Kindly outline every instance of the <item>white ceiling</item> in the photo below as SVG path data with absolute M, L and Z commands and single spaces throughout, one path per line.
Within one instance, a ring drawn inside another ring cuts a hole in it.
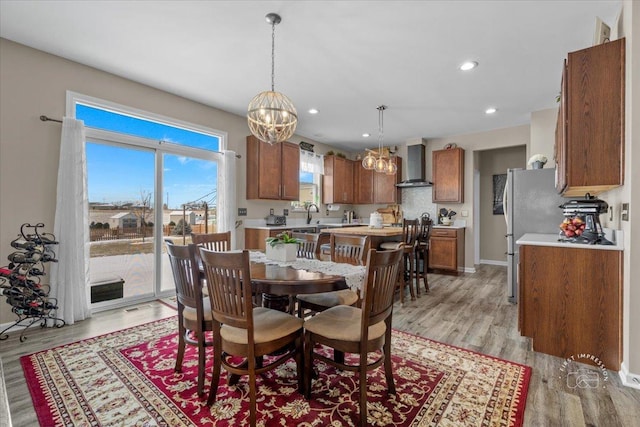
M 385 104 L 390 108 L 384 113 L 384 145 L 399 145 L 413 138 L 433 138 L 527 124 L 531 112 L 554 107 L 560 84 L 562 62 L 568 52 L 592 45 L 596 15 L 613 28 L 622 0 L 474 1 L 66 1 L 24 1 L 0 0 L 0 33 L 2 37 L 243 116 L 253 95 L 270 88 L 271 27 L 263 17 L 271 11 L 282 15 L 282 23 L 276 27 L 276 89 L 290 97 L 299 111 L 298 135 L 354 152 L 377 144 L 378 105 Z M 466 74 L 456 68 L 465 60 L 479 61 L 479 68 Z M 493 105 L 499 112 L 485 116 L 484 110 Z M 313 106 L 321 112 L 313 117 L 306 112 Z M 362 138 L 363 131 L 373 134 L 369 139 Z

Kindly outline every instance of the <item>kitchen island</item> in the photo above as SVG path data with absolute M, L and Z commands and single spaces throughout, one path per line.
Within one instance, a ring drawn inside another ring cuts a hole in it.
M 336 235 L 363 236 L 370 236 L 370 248 L 377 249 L 382 242 L 392 241 L 396 241 L 398 242 L 402 240 L 403 231 L 402 227 L 393 227 L 373 228 L 366 226 L 357 226 L 353 227 L 348 227 L 324 229 L 322 232 Z

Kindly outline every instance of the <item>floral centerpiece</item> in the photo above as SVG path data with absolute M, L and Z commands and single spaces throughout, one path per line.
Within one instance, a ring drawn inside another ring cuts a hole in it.
M 265 240 L 267 244 L 266 249 L 266 257 L 274 261 L 289 262 L 296 261 L 299 239 L 291 237 L 288 233 L 281 233 L 273 237 L 269 237 Z
M 542 169 L 547 162 L 547 159 L 544 155 L 540 154 L 534 154 L 528 161 L 528 165 L 533 169 Z

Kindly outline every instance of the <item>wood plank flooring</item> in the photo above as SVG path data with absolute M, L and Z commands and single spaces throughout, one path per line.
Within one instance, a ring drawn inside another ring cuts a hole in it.
M 561 370 L 563 359 L 530 351 L 528 339 L 520 337 L 517 328 L 517 306 L 507 303 L 506 290 L 506 267 L 481 265 L 474 274 L 467 273 L 456 276 L 429 274 L 430 292 L 414 301 L 406 300 L 404 306 L 395 305 L 393 322 L 395 328 L 449 344 L 531 366 L 533 370 L 525 415 L 525 426 L 638 426 L 640 418 L 640 391 L 622 386 L 617 373 L 609 371 L 606 388 L 588 389 L 570 389 Z M 154 301 L 125 309 L 118 309 L 95 314 L 92 319 L 58 329 L 33 329 L 28 332 L 28 339 L 22 344 L 15 333 L 7 341 L 0 341 L 0 355 L 2 359 L 13 427 L 30 427 L 38 424 L 19 360 L 20 356 L 56 346 L 174 315 L 175 311 L 161 303 Z

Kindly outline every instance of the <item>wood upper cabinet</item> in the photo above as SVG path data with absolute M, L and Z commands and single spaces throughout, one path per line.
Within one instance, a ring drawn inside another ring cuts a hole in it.
M 247 136 L 247 142 L 246 199 L 295 200 L 299 199 L 299 164 L 300 155 L 298 145 L 288 142 L 284 142 L 272 145 L 259 140 L 253 136 Z
M 354 162 L 347 159 L 331 155 L 332 156 L 325 156 L 324 162 L 325 172 L 323 176 L 323 203 L 354 203 Z
M 464 199 L 464 149 L 456 147 L 449 149 L 433 151 L 432 156 L 433 181 L 432 200 L 435 203 L 463 203 Z
M 368 170 L 363 167 L 360 162 L 355 162 L 355 204 L 397 204 L 401 201 L 400 189 L 395 186 L 400 182 L 402 174 L 402 158 L 396 156 L 395 160 L 398 169 L 395 175 L 389 175 L 382 173 L 378 173 L 372 170 Z
M 556 134 L 557 188 L 565 197 L 585 196 L 586 191 L 594 195 L 622 185 L 624 181 L 625 48 L 625 38 L 569 53 L 564 69 L 558 130 Z
M 465 229 L 441 228 L 433 228 L 429 242 L 429 269 L 442 270 L 458 273 L 460 269 L 464 268 L 464 254 L 465 250 L 464 239 Z
M 533 350 L 564 358 L 586 354 L 596 357 L 609 369 L 616 371 L 620 369 L 622 354 L 622 251 L 568 247 L 551 247 L 522 245 L 519 252 L 519 293 L 518 298 L 519 328 L 522 335 L 532 338 Z M 591 363 L 588 359 L 579 359 L 580 362 Z
M 374 170 L 366 169 L 360 164 L 355 164 L 355 204 L 374 204 L 374 176 L 375 172 Z

